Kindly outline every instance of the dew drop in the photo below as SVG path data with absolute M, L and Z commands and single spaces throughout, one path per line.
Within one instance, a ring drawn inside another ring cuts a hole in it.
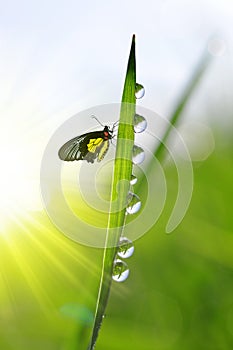
M 126 208 L 126 213 L 129 214 L 134 214 L 138 212 L 140 210 L 141 206 L 141 202 L 139 197 L 135 194 L 131 192 L 129 192 L 127 196 L 127 202 L 128 204 Z
M 135 185 L 136 184 L 138 179 L 137 178 L 136 176 L 132 174 L 131 176 L 130 185 Z
M 132 160 L 134 164 L 140 164 L 144 161 L 145 157 L 145 153 L 143 149 L 141 147 L 134 145 L 133 147 L 132 156 Z
M 117 259 L 114 261 L 112 277 L 114 281 L 118 282 L 122 282 L 126 280 L 128 278 L 129 274 L 129 269 L 127 264 L 123 261 L 119 259 Z
M 132 241 L 125 237 L 121 237 L 118 246 L 118 251 L 117 253 L 119 257 L 124 258 L 129 258 L 134 252 L 134 247 Z
M 144 96 L 145 92 L 145 87 L 144 89 L 143 85 L 136 83 L 135 90 L 135 95 L 136 99 L 140 99 Z
M 142 116 L 138 114 L 135 114 L 134 119 L 134 131 L 135 133 L 139 133 L 144 132 L 147 127 L 147 123 L 146 119 Z

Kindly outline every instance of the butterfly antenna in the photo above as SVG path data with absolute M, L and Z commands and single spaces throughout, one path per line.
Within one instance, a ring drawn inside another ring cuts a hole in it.
M 118 123 L 119 125 L 119 121 L 118 119 L 115 123 L 114 121 L 113 128 L 117 126 Z
M 112 131 L 114 131 L 114 129 L 118 126 L 119 122 L 119 120 L 117 121 L 113 124 Z
M 95 115 L 91 115 L 91 117 L 97 121 L 101 126 L 104 126 Z

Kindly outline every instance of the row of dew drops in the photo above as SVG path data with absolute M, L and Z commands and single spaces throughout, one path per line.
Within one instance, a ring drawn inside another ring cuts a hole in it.
M 122 282 L 126 280 L 129 275 L 129 269 L 127 263 L 121 259 L 126 259 L 132 256 L 134 252 L 134 247 L 132 241 L 125 237 L 121 237 L 118 244 L 116 257 L 114 261 L 112 277 L 114 281 L 118 282 Z M 130 183 L 131 189 L 128 194 L 127 199 L 126 215 L 131 215 L 136 213 L 140 210 L 141 206 L 141 202 L 139 197 L 132 191 L 133 185 L 137 184 L 137 177 L 132 174 Z M 139 114 L 135 114 L 134 119 L 134 132 L 139 133 L 144 132 L 147 126 L 147 122 L 145 118 Z M 144 150 L 140 147 L 134 144 L 132 154 L 132 160 L 133 164 L 140 164 L 144 161 L 145 157 Z M 136 98 L 139 99 L 143 97 L 145 93 L 144 87 L 140 84 L 136 84 L 135 95 Z

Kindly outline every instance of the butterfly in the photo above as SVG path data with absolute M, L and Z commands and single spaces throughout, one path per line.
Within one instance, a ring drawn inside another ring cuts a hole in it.
M 101 124 L 95 116 L 92 117 L 97 120 L 99 124 L 105 128 L 103 130 L 90 132 L 83 134 L 72 139 L 65 143 L 59 150 L 58 155 L 61 160 L 66 161 L 85 160 L 90 163 L 94 163 L 97 158 L 97 162 L 99 162 L 103 159 L 107 152 L 109 148 L 109 142 L 114 136 L 113 134 L 116 123 L 114 123 L 111 130 L 109 126 Z

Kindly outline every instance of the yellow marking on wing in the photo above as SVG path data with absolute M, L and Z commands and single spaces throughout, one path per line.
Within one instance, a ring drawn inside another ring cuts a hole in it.
M 103 159 L 105 155 L 108 150 L 109 146 L 109 141 L 105 141 L 100 151 L 99 152 L 97 161 L 99 162 Z
M 95 139 L 90 139 L 89 143 L 87 144 L 87 148 L 89 152 L 95 153 L 97 147 L 98 147 L 102 144 L 103 140 L 102 138 L 99 138 Z

